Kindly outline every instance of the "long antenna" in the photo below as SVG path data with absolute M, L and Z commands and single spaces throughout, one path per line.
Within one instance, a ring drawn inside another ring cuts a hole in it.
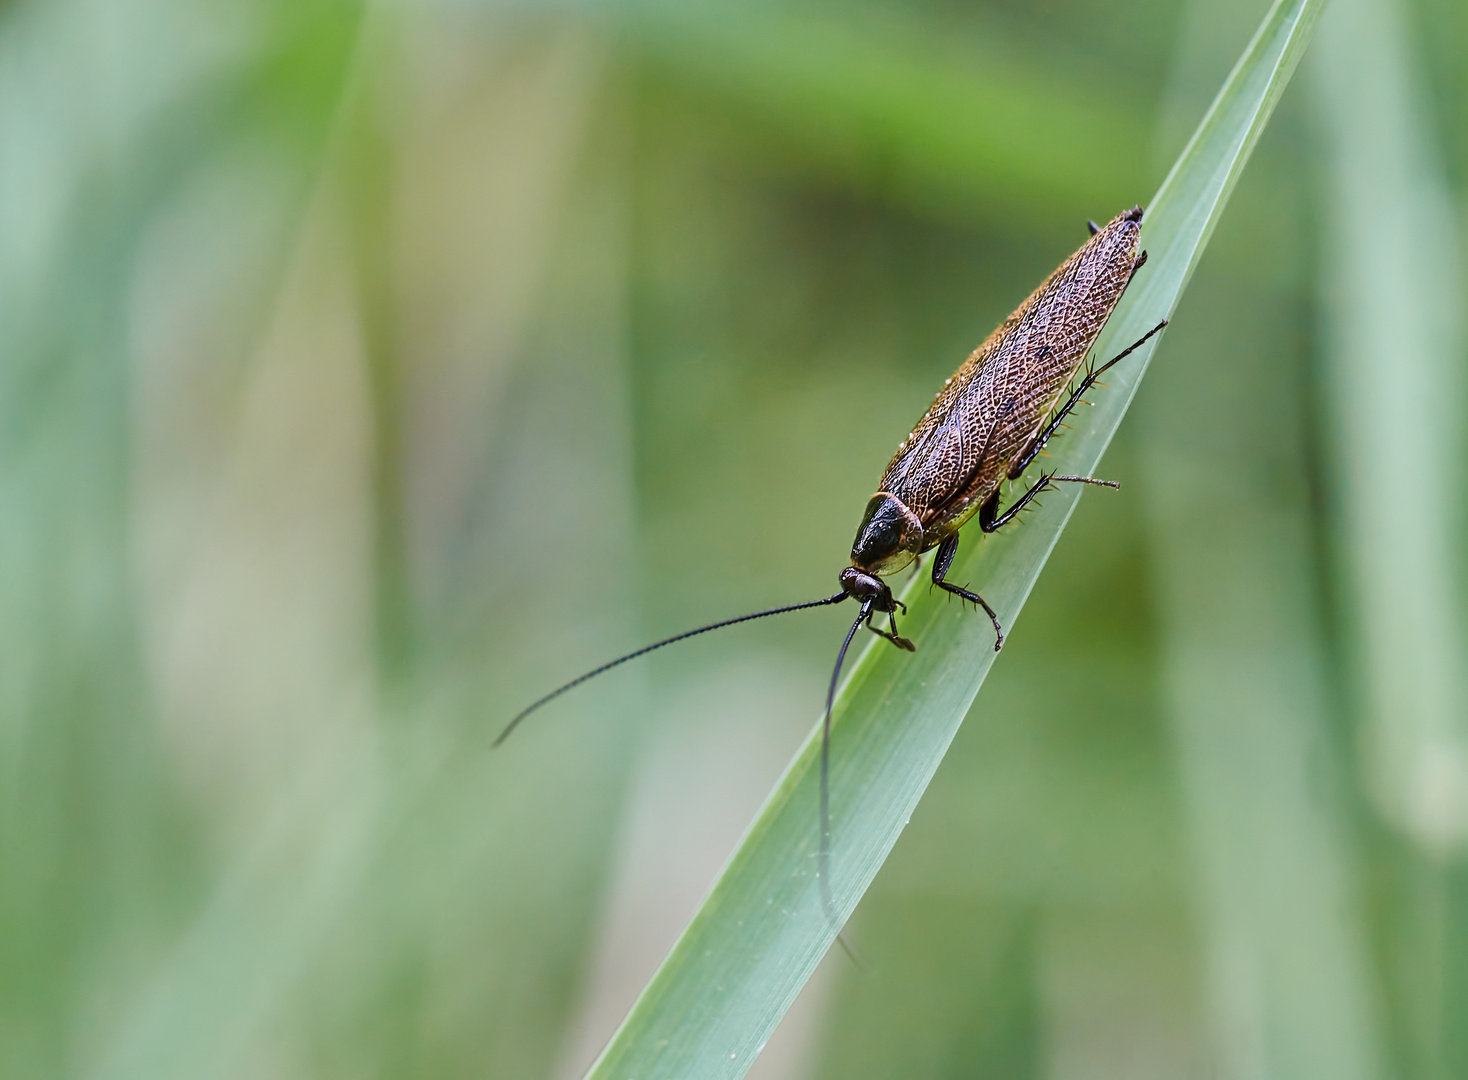
M 573 688 L 619 665 L 676 642 L 717 629 L 760 618 L 820 606 L 832 605 L 845 600 L 848 594 L 844 591 L 830 597 L 756 612 L 706 625 L 662 640 L 608 662 L 570 681 L 532 703 L 515 716 L 493 743 L 493 747 L 500 746 L 523 720 L 541 707 Z
M 830 683 L 823 723 L 819 785 L 820 817 L 820 837 L 818 855 L 818 877 L 823 906 L 828 918 L 837 928 L 839 938 L 840 924 L 837 920 L 829 882 L 831 839 L 829 804 L 829 758 L 831 717 L 835 694 L 842 666 L 850 644 L 863 621 L 869 617 L 874 602 L 869 598 L 863 604 L 860 612 L 843 640 Z

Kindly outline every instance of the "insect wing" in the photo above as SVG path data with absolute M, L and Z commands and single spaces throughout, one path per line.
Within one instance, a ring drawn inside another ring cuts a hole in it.
M 1002 468 L 1003 433 L 1009 427 L 1013 409 L 1013 399 L 986 389 L 995 379 L 1004 379 L 1005 366 L 994 356 L 972 380 L 941 409 L 934 408 L 915 434 L 905 452 L 892 462 L 882 486 L 904 501 L 926 525 L 945 508 L 969 493 L 975 477 L 997 475 Z
M 1083 360 L 1126 286 L 1135 256 L 1139 210 L 1118 216 L 1056 270 L 960 367 L 889 465 L 881 485 L 916 512 L 925 525 L 945 520 L 949 529 L 997 487 L 1011 463 L 1025 452 L 1057 398 Z

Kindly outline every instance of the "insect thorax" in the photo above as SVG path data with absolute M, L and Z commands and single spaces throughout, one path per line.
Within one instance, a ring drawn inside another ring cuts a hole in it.
M 917 515 L 901 500 L 888 492 L 878 492 L 869 500 L 851 552 L 852 565 L 868 573 L 881 576 L 896 572 L 910 564 L 917 553 L 924 549 L 924 529 Z

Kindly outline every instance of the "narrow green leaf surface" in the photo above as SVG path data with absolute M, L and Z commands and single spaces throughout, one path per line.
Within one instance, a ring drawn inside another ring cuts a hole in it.
M 817 726 L 760 812 L 710 894 L 588 1075 L 613 1080 L 743 1076 L 828 948 L 837 932 L 823 911 L 816 877 L 819 733 Z M 916 575 L 907 581 L 909 612 L 901 631 L 918 645 L 911 655 L 874 641 L 854 665 L 834 712 L 831 783 L 833 833 L 831 889 L 840 919 L 848 917 L 892 848 L 968 711 L 995 657 L 989 621 L 929 593 Z M 1150 258 L 1103 334 L 1097 356 L 1106 359 L 1172 313 L 1256 141 L 1301 57 L 1324 0 L 1281 0 L 1274 6 L 1148 209 L 1141 238 Z M 980 589 L 1010 629 L 1081 493 L 1073 484 L 1045 494 L 1043 507 L 1018 526 L 984 539 L 976 529 L 966 534 L 950 579 Z M 1109 389 L 1094 394 L 1095 407 L 1078 416 L 1046 465 L 1063 473 L 1091 473 L 1125 413 L 1158 339 L 1154 340 L 1108 373 Z

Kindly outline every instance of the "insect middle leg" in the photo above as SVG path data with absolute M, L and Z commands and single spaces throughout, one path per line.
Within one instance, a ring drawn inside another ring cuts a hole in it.
M 959 535 L 954 533 L 941 542 L 937 550 L 932 570 L 932 582 L 947 592 L 954 594 L 979 606 L 989 615 L 996 633 L 995 652 L 1000 650 L 1004 640 L 1004 634 L 999 620 L 995 612 L 980 595 L 946 581 L 945 577 L 955 555 L 959 540 Z

